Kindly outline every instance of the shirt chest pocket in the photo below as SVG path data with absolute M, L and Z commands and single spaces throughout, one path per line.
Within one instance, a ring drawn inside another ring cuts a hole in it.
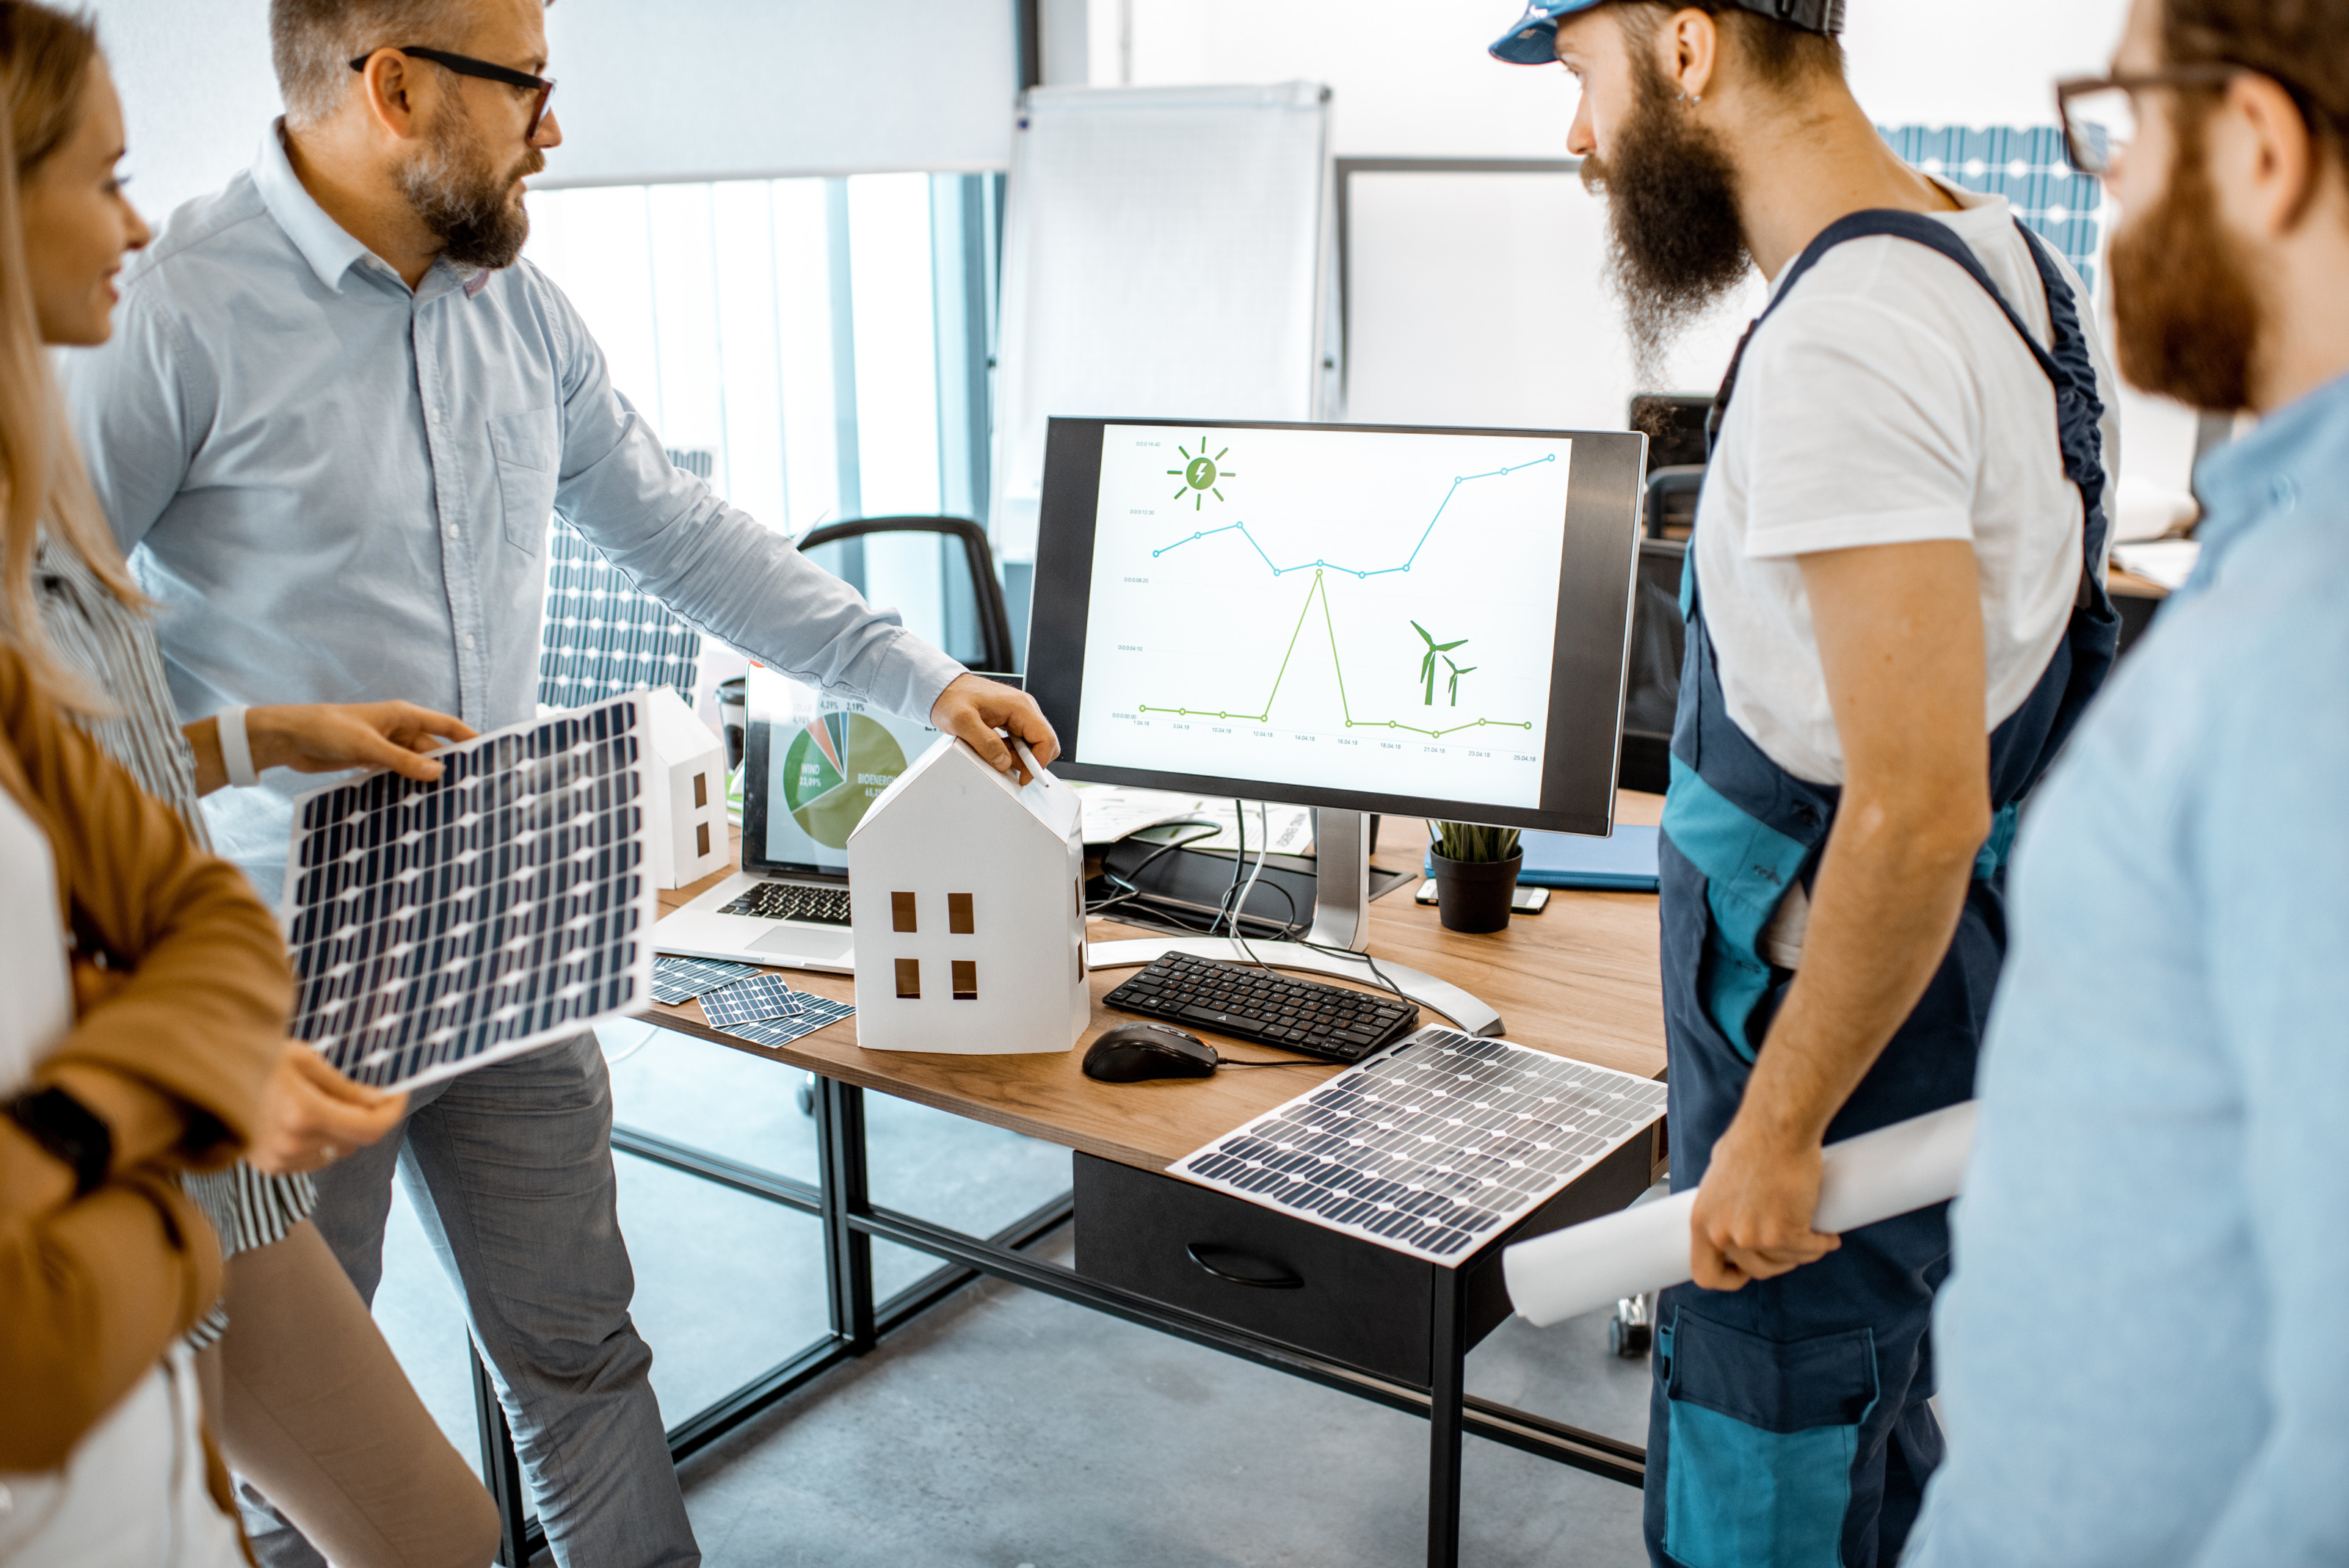
M 534 557 L 542 551 L 554 502 L 561 455 L 560 410 L 550 407 L 491 418 L 487 422 L 499 493 L 499 506 L 507 543 Z

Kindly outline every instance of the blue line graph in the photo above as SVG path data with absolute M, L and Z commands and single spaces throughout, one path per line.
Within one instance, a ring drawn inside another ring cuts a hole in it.
M 1357 568 L 1320 558 L 1284 566 L 1273 561 L 1243 521 L 1212 530 L 1204 530 L 1151 552 L 1154 560 L 1191 543 L 1229 532 L 1237 532 L 1257 554 L 1276 577 L 1301 570 L 1319 568 L 1345 573 L 1360 579 L 1410 571 L 1461 485 L 1479 480 L 1506 476 L 1521 470 L 1557 461 L 1556 452 L 1529 462 L 1483 473 L 1455 477 L 1409 556 L 1401 565 L 1371 569 Z

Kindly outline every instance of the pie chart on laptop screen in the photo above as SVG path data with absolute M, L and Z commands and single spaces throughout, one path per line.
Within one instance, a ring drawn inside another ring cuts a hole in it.
M 786 753 L 781 782 L 786 805 L 799 826 L 819 844 L 843 850 L 870 805 L 908 765 L 902 748 L 882 723 L 862 713 L 833 712 L 821 714 L 795 734 Z

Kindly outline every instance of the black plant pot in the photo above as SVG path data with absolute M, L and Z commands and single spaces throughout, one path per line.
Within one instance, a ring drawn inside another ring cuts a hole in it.
M 1444 929 L 1464 933 L 1487 933 L 1504 930 L 1509 923 L 1512 899 L 1522 862 L 1522 853 L 1501 862 L 1472 862 L 1454 860 L 1430 850 L 1441 922 Z

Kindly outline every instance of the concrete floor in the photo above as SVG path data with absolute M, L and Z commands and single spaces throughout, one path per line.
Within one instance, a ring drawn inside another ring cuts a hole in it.
M 708 1563 L 806 1568 L 1384 1568 L 1424 1562 L 1425 1423 L 1067 1303 L 984 1282 L 687 1464 L 682 1479 Z M 821 1248 L 812 1219 L 621 1156 L 622 1220 L 638 1272 L 637 1321 L 656 1354 L 654 1383 L 672 1424 L 799 1349 L 824 1330 Z M 812 1180 L 812 1126 L 792 1101 L 798 1075 L 724 1049 L 634 1026 L 605 1032 L 620 1120 Z M 866 1097 L 875 1200 L 975 1232 L 995 1230 L 1066 1188 L 1066 1151 L 874 1094 Z M 1641 1563 L 1637 1492 L 1473 1438 L 1466 1446 L 1463 1561 L 1475 1568 L 1566 1568 Z M 1648 1367 L 1607 1355 L 1602 1318 L 1539 1332 L 1511 1319 L 1470 1357 L 1471 1391 L 1637 1442 L 1644 1436 Z M 477 1451 L 461 1314 L 404 1196 L 395 1209 L 377 1315 L 411 1376 L 461 1452 Z M 884 1295 L 935 1266 L 927 1258 L 880 1244 L 875 1266 Z M 1067 1262 L 1066 1232 L 1042 1252 Z

